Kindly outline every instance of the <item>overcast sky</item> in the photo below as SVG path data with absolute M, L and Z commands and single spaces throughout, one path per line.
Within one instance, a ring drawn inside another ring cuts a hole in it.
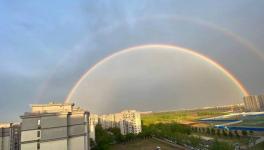
M 68 93 L 81 76 L 94 64 L 109 55 L 122 49 L 134 46 L 148 44 L 169 44 L 189 48 L 206 55 L 220 63 L 233 73 L 246 87 L 253 94 L 263 94 L 264 76 L 264 49 L 264 30 L 263 26 L 264 20 L 264 1 L 256 0 L 223 0 L 219 1 L 213 0 L 191 0 L 187 2 L 183 0 L 135 0 L 131 1 L 117 0 L 112 1 L 86 0 L 47 0 L 43 1 L 29 0 L 25 1 L 13 0 L 0 0 L 0 86 L 0 121 L 16 121 L 22 113 L 29 110 L 29 103 L 45 103 L 49 101 L 63 102 Z

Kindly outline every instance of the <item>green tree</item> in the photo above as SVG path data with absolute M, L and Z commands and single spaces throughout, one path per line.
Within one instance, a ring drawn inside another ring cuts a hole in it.
M 194 147 L 197 148 L 201 147 L 200 146 L 201 141 L 202 141 L 200 137 L 197 137 L 191 136 L 188 138 L 190 142 L 189 144 Z
M 246 130 L 242 130 L 242 134 L 243 136 L 247 136 L 248 134 Z
M 215 129 L 213 127 L 211 130 L 211 134 L 214 135 L 215 135 Z
M 120 129 L 115 127 L 116 128 L 111 128 L 107 130 L 113 134 L 114 141 L 117 143 L 121 143 L 125 141 L 125 138 L 121 133 Z
M 208 134 L 212 133 L 210 131 L 210 127 L 209 129 L 208 127 L 206 133 Z
M 90 139 L 90 147 L 93 149 L 96 145 L 95 141 L 91 138 Z
M 232 138 L 233 136 L 232 130 L 231 132 L 230 130 L 228 136 Z
M 213 141 L 213 143 L 210 147 L 209 149 L 212 150 L 233 150 L 234 149 L 233 146 L 225 142 L 221 142 L 216 139 Z
M 227 134 L 225 130 L 223 130 L 222 133 L 224 136 L 227 136 Z
M 251 136 L 254 134 L 254 131 L 250 130 L 249 132 Z
M 217 135 L 220 136 L 221 134 L 220 129 L 217 129 Z
M 236 136 L 237 137 L 239 138 L 240 136 L 237 130 L 235 130 L 234 133 Z
M 108 150 L 110 147 L 110 143 L 114 142 L 113 141 L 113 138 L 107 131 L 103 129 L 101 125 L 96 125 L 95 130 L 96 146 L 92 149 L 97 150 Z

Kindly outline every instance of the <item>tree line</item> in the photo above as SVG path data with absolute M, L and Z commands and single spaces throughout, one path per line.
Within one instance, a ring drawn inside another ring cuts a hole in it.
M 117 128 L 103 129 L 101 125 L 96 125 L 95 130 L 95 141 L 91 140 L 91 144 L 92 150 L 108 150 L 112 144 L 118 144 L 122 143 L 123 144 L 140 139 L 141 140 L 147 139 L 152 137 L 156 137 L 177 144 L 185 146 L 190 146 L 194 148 L 201 148 L 205 145 L 202 145 L 203 141 L 200 137 L 194 136 L 191 135 L 192 132 L 197 132 L 201 130 L 207 132 L 207 130 L 208 129 L 203 129 L 193 128 L 189 126 L 176 123 L 160 123 L 156 124 L 151 124 L 147 126 L 143 125 L 142 128 L 142 132 L 138 134 L 133 134 L 131 133 L 126 135 L 122 135 L 119 128 Z M 208 148 L 214 150 L 219 150 L 223 148 L 228 150 L 233 148 L 232 147 L 232 146 L 227 143 L 223 142 L 221 142 L 215 139 L 216 140 L 212 141 L 211 146 Z M 213 132 L 217 133 L 219 131 L 210 130 L 208 132 L 213 133 Z

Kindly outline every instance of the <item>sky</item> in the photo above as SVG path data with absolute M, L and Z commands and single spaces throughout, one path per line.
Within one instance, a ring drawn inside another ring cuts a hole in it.
M 92 0 L 88 1 L 82 0 L 59 0 L 55 1 L 49 0 L 41 1 L 29 0 L 25 1 L 13 0 L 0 0 L 0 42 L 1 46 L 0 53 L 0 114 L 0 121 L 17 121 L 24 112 L 29 110 L 29 104 L 36 103 L 46 103 L 50 101 L 63 102 L 71 89 L 83 74 L 92 66 L 109 55 L 129 47 L 148 44 L 169 44 L 192 49 L 207 56 L 221 64 L 235 75 L 245 86 L 251 94 L 263 94 L 264 59 L 263 48 L 264 30 L 263 26 L 264 20 L 263 10 L 264 2 L 257 0 L 224 0 L 220 1 L 212 0 L 191 0 L 187 2 L 183 0 L 143 0 L 125 1 L 121 0 L 109 1 Z

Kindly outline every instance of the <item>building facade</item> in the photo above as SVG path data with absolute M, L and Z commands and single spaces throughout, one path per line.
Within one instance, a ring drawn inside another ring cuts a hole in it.
M 245 96 L 243 99 L 245 107 L 246 110 L 249 111 L 256 112 L 260 111 L 264 111 L 264 95 L 258 95 L 254 96 Z
M 121 114 L 120 126 L 121 134 L 125 135 L 131 133 L 135 134 L 139 134 L 142 130 L 141 125 L 141 118 L 140 113 L 134 110 L 125 110 L 127 111 L 122 111 Z
M 121 134 L 125 135 L 130 133 L 137 134 L 141 132 L 142 131 L 141 124 L 141 118 L 140 113 L 135 110 L 126 110 L 119 113 L 113 114 L 103 115 L 99 116 L 99 124 L 101 124 L 104 129 L 114 128 L 115 127 L 120 128 Z
M 95 140 L 95 127 L 98 123 L 99 118 L 98 115 L 94 114 L 90 114 L 89 121 L 89 127 L 90 133 L 90 137 L 94 142 Z
M 32 112 L 27 112 L 21 117 L 22 121 L 21 126 L 21 150 L 90 150 L 89 137 L 89 112 L 83 110 L 79 108 L 75 108 L 73 104 L 58 104 L 50 103 L 48 104 L 42 104 L 32 105 Z
M 8 123 L 6 124 L 0 124 L 0 150 L 20 150 L 20 124 Z

